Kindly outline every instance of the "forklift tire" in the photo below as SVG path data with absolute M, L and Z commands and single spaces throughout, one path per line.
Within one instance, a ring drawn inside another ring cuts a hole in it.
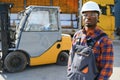
M 24 53 L 17 51 L 13 51 L 15 52 L 10 52 L 5 58 L 4 63 L 5 69 L 9 72 L 13 73 L 14 72 L 18 72 L 23 71 L 26 67 L 27 63 L 27 59 Z
M 68 60 L 68 56 L 69 56 L 67 52 L 61 52 L 58 56 L 57 60 L 57 64 L 63 66 L 67 66 Z

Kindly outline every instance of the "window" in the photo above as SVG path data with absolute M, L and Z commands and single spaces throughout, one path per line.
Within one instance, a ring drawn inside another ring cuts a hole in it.
M 57 21 L 58 23 L 57 18 L 58 18 L 56 14 L 56 11 L 52 10 L 53 9 L 49 10 L 38 10 L 40 9 L 32 11 L 27 20 L 24 30 L 27 31 L 53 31 L 58 30 L 58 24 Z

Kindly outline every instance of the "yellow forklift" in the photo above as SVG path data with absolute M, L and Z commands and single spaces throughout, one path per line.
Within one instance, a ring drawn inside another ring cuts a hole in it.
M 10 12 L 9 14 L 10 8 L 13 6 L 10 4 L 4 3 L 0 3 L 0 19 L 1 37 L 1 43 L 0 41 L 1 47 L 0 54 L 1 62 L 0 60 L 1 69 L 5 70 L 9 72 L 16 72 L 23 71 L 26 67 L 27 65 L 31 66 L 48 64 L 57 63 L 55 64 L 66 66 L 67 64 L 69 51 L 71 47 L 71 39 L 70 35 L 65 34 L 61 34 L 61 29 L 59 17 L 59 7 L 47 6 L 31 6 L 27 7 L 24 11 L 20 12 L 20 21 L 18 26 L 16 26 L 15 31 L 10 25 L 10 16 L 9 18 Z

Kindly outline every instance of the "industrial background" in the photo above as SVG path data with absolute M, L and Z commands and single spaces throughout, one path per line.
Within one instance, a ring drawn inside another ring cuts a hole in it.
M 14 3 L 14 6 L 11 11 L 12 13 L 16 13 L 20 11 L 25 9 L 27 6 L 32 5 L 47 6 L 60 6 L 62 12 L 65 13 L 77 13 L 78 12 L 79 2 L 82 0 L 0 0 L 0 2 Z M 114 0 L 104 0 L 106 1 L 102 0 L 92 0 L 98 3 L 99 4 L 106 5 L 106 3 L 109 4 L 114 5 Z M 87 1 L 90 1 L 88 0 L 83 0 L 83 3 Z
M 0 0 L 0 2 L 5 2 L 14 3 L 14 6 L 11 11 L 12 13 L 16 13 L 25 9 L 27 6 L 32 5 L 47 6 L 60 6 L 61 9 L 63 13 L 77 13 L 78 11 L 78 0 Z

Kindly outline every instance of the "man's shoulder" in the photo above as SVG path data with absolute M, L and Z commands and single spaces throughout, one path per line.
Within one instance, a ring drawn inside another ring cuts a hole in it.
M 104 44 L 107 43 L 112 44 L 112 39 L 110 39 L 106 33 L 103 33 L 107 35 L 102 36 L 100 40 L 100 42 Z

